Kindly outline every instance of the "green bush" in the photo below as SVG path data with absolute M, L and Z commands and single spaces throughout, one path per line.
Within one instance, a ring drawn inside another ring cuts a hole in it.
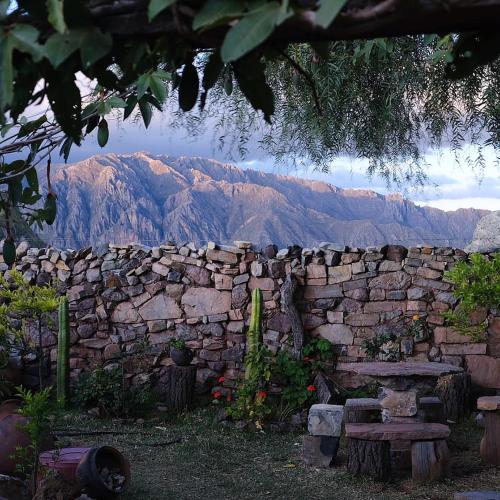
M 150 388 L 146 387 L 126 387 L 121 368 L 106 369 L 97 367 L 94 371 L 82 374 L 77 383 L 74 392 L 73 403 L 80 408 L 98 408 L 102 415 L 110 417 L 128 417 L 135 416 L 146 413 L 151 408 L 154 402 L 154 395 Z
M 444 276 L 455 285 L 454 295 L 460 302 L 455 311 L 448 311 L 443 314 L 450 324 L 461 334 L 471 336 L 475 341 L 482 338 L 486 325 L 482 323 L 478 325 L 471 322 L 471 315 L 477 308 L 482 307 L 489 309 L 500 307 L 500 253 L 496 253 L 491 259 L 477 253 L 470 256 L 470 262 L 459 262 L 449 271 Z

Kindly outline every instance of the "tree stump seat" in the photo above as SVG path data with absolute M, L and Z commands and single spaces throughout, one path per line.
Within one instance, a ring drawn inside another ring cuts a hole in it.
M 446 439 L 450 434 L 450 429 L 447 425 L 436 423 L 348 423 L 345 427 L 346 436 L 348 440 L 348 452 L 347 469 L 354 474 L 368 474 L 383 482 L 391 479 L 390 441 L 411 441 L 412 478 L 416 481 L 424 481 L 440 479 L 449 474 L 449 454 Z
M 495 465 L 500 465 L 500 396 L 487 396 L 478 398 L 477 407 L 484 415 L 484 423 L 485 431 L 480 446 L 480 454 L 482 459 L 486 462 Z

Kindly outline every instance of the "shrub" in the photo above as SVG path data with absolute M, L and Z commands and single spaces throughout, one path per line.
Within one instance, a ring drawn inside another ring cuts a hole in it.
M 459 304 L 454 311 L 448 311 L 443 314 L 450 325 L 463 335 L 468 335 L 475 340 L 481 339 L 485 329 L 484 322 L 478 325 L 471 322 L 471 314 L 479 307 L 491 308 L 500 307 L 500 253 L 496 253 L 491 259 L 477 253 L 470 256 L 470 262 L 460 261 L 449 271 L 444 276 L 455 285 L 454 296 L 460 300 Z
M 121 368 L 105 369 L 101 367 L 89 372 L 81 375 L 75 387 L 73 401 L 75 405 L 81 408 L 98 408 L 100 413 L 105 416 L 125 417 L 136 416 L 145 412 L 151 408 L 154 402 L 154 397 L 152 391 L 147 387 L 126 387 Z

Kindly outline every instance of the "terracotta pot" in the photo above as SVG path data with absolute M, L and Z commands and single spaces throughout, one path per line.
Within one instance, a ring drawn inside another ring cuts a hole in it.
M 27 423 L 27 419 L 16 413 L 20 406 L 20 402 L 16 400 L 8 400 L 0 405 L 0 474 L 11 475 L 15 473 L 16 464 L 12 457 L 17 446 L 25 447 L 30 445 L 31 440 L 20 428 Z
M 101 499 L 111 499 L 124 492 L 128 486 L 130 481 L 130 466 L 128 460 L 117 450 L 109 445 L 90 449 L 82 458 L 77 468 L 77 474 L 79 482 L 90 496 Z M 119 471 L 119 475 L 122 476 L 122 483 L 118 489 L 112 489 L 102 477 L 101 472 L 103 469 Z
M 20 401 L 16 400 L 6 400 L 0 406 L 0 474 L 11 475 L 15 474 L 16 464 L 13 458 L 17 446 L 26 447 L 31 444 L 31 440 L 27 434 L 23 432 L 22 427 L 28 420 L 17 412 L 20 406 Z M 54 447 L 54 442 L 51 436 L 45 436 L 43 441 L 42 450 L 50 449 Z

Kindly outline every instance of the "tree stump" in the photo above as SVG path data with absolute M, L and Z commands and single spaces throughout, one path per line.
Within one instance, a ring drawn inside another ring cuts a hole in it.
M 169 372 L 169 382 L 166 397 L 166 403 L 169 408 L 177 412 L 183 411 L 191 406 L 193 402 L 197 369 L 195 365 L 183 366 L 171 365 Z
M 411 450 L 412 460 L 412 477 L 414 481 L 423 482 L 428 481 L 439 480 L 449 475 L 449 452 L 446 441 L 447 440 L 441 440 L 417 441 L 412 442 Z
M 390 443 L 387 441 L 376 441 L 348 438 L 348 447 L 347 468 L 349 472 L 355 475 L 364 474 L 369 475 L 380 481 L 389 481 L 391 474 L 391 464 Z
M 470 384 L 471 386 L 470 374 L 464 373 L 457 373 L 443 376 L 439 378 L 435 390 L 435 394 L 442 402 L 444 406 L 446 418 L 453 421 L 457 421 L 464 417 L 469 411 L 470 395 Z
M 480 444 L 480 454 L 482 459 L 486 462 L 495 465 L 500 466 L 500 411 L 484 411 L 484 420 L 485 432 Z

